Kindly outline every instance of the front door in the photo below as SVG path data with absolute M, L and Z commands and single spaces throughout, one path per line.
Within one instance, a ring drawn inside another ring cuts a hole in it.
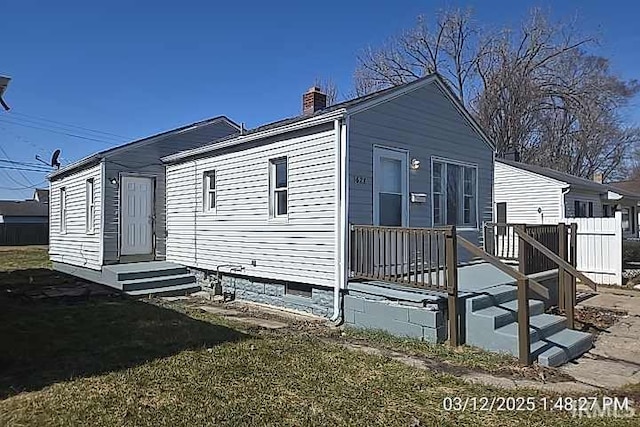
M 406 151 L 379 147 L 374 147 L 373 204 L 373 224 L 380 226 L 407 226 L 408 218 L 408 179 L 407 158 L 408 154 Z
M 121 255 L 142 255 L 151 254 L 153 250 L 153 222 L 154 218 L 153 209 L 153 179 L 147 177 L 127 176 L 123 176 L 121 182 L 121 202 L 120 207 L 121 229 Z

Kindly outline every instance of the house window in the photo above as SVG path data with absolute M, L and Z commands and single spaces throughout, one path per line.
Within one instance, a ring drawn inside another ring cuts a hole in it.
M 203 186 L 204 190 L 203 195 L 203 206 L 205 212 L 214 212 L 216 209 L 216 175 L 215 170 L 204 172 L 203 179 Z
M 507 202 L 500 202 L 496 204 L 496 222 L 499 224 L 507 224 Z M 498 226 L 497 230 L 497 234 L 502 236 L 506 234 L 506 226 Z
M 631 221 L 630 208 L 626 207 L 621 209 L 622 223 L 622 227 L 623 231 L 631 231 Z
M 437 160 L 433 162 L 432 177 L 433 211 L 433 219 L 434 225 L 453 225 L 471 227 L 477 227 L 477 167 Z
M 270 213 L 271 217 L 286 217 L 288 212 L 288 173 L 287 158 L 271 159 L 270 162 Z
M 593 202 L 589 202 L 579 201 L 575 200 L 574 203 L 574 217 L 578 218 L 582 218 L 593 217 L 594 209 Z
M 67 230 L 67 208 L 66 191 L 66 187 L 61 187 L 59 193 L 60 213 L 59 230 L 61 234 L 65 234 Z
M 610 205 L 605 204 L 602 206 L 603 212 L 603 217 L 607 218 L 612 216 L 611 213 Z
M 86 180 L 85 202 L 86 214 L 86 233 L 90 234 L 94 232 L 95 216 L 95 192 L 94 179 L 92 178 Z
M 287 283 L 285 289 L 285 295 L 292 295 L 300 297 L 308 298 L 312 298 L 312 288 L 307 285 L 296 283 Z

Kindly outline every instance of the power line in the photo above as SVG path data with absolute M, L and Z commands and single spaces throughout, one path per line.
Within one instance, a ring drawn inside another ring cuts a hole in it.
M 34 185 L 24 173 L 22 170 L 18 170 L 18 172 L 23 178 L 27 184 Z M 4 148 L 0 145 L 0 150 L 5 156 L 8 160 L 11 160 L 11 158 Z M 21 185 L 19 182 L 14 179 L 5 171 L 4 170 L 5 175 L 6 175 L 14 182 L 19 185 Z M 11 169 L 6 167 L 5 167 L 5 169 Z
M 33 126 L 21 123 L 5 120 L 3 117 L 0 122 L 21 126 L 34 129 L 41 130 L 63 135 L 80 139 L 98 142 L 108 145 L 113 145 L 117 142 L 111 141 L 107 141 L 103 139 L 98 139 L 60 131 L 50 129 L 37 126 Z
M 0 162 L 7 163 L 14 165 L 26 166 L 33 167 L 37 167 L 41 168 L 43 167 L 41 164 L 24 162 L 19 161 L 15 161 L 4 159 L 0 159 Z
M 45 184 L 48 181 L 44 180 L 37 183 L 32 186 L 9 187 L 4 187 L 0 186 L 0 189 L 7 190 L 17 191 L 20 190 L 33 189 L 37 188 L 41 185 Z
M 19 166 L 10 166 L 0 165 L 0 169 L 11 170 L 15 170 L 20 172 L 24 171 L 33 172 L 39 172 L 46 173 L 51 172 L 50 170 L 42 168 L 42 169 L 31 168 Z M 24 174 L 22 174 L 26 181 L 30 183 L 30 185 L 33 185 Z
M 58 132 L 63 132 L 77 134 L 84 137 L 90 138 L 94 137 L 106 141 L 113 141 L 113 143 L 122 142 L 124 139 L 120 137 L 116 137 L 103 135 L 98 135 L 83 131 L 81 132 L 75 129 L 71 129 L 67 127 L 63 127 L 56 125 L 52 125 L 29 119 L 20 117 L 12 117 L 8 116 L 3 119 L 9 119 L 13 121 L 11 123 L 24 126 L 26 125 L 33 126 L 38 126 L 40 129 Z M 88 135 L 83 135 L 86 133 Z
M 17 115 L 22 116 L 33 119 L 39 120 L 56 124 L 61 125 L 67 127 L 75 128 L 96 133 L 112 136 L 120 139 L 127 140 L 132 138 L 112 133 L 93 129 L 81 126 L 69 124 L 53 120 L 18 112 L 12 110 L 9 114 L 12 115 Z

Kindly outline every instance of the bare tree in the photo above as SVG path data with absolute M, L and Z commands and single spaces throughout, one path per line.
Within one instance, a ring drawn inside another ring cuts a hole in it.
M 327 106 L 330 106 L 338 102 L 338 87 L 335 83 L 331 78 L 315 78 L 314 86 L 320 88 L 323 93 L 327 95 Z
M 415 28 L 405 32 L 378 49 L 368 49 L 360 56 L 355 75 L 355 89 L 360 94 L 411 81 L 436 71 L 446 80 L 495 142 L 499 155 L 518 150 L 523 161 L 541 164 L 581 176 L 590 178 L 596 172 L 602 172 L 606 179 L 621 171 L 624 156 L 632 145 L 638 142 L 638 130 L 625 124 L 620 113 L 638 91 L 638 84 L 634 81 L 626 82 L 612 74 L 607 59 L 587 54 L 586 49 L 594 42 L 593 38 L 581 35 L 572 21 L 552 24 L 537 8 L 519 29 L 488 30 L 481 28 L 473 19 L 470 11 L 457 9 L 439 13 L 431 26 L 421 16 Z

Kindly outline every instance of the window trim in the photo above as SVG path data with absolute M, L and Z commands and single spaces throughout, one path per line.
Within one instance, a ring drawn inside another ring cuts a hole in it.
M 88 178 L 85 182 L 85 230 L 86 234 L 95 234 L 95 178 Z
M 60 214 L 59 223 L 59 234 L 67 234 L 67 193 L 66 187 L 60 187 L 59 192 L 59 210 Z
M 269 194 L 269 219 L 279 221 L 288 221 L 289 209 L 289 171 L 288 156 L 279 156 L 281 157 L 270 158 L 268 162 Z M 286 169 L 286 182 L 288 184 L 284 187 L 276 188 L 276 171 L 277 165 L 284 162 Z M 286 213 L 282 214 L 277 214 L 277 193 L 279 193 L 283 191 L 286 195 Z
M 211 169 L 203 172 L 203 181 L 202 179 L 203 187 L 203 212 L 208 213 L 217 213 L 218 202 L 217 197 L 217 169 Z M 214 202 L 213 208 L 211 207 L 210 198 L 212 195 Z M 210 186 L 212 176 L 213 180 L 214 187 L 212 190 Z
M 430 189 L 431 199 L 431 209 L 430 214 L 432 227 L 447 226 L 446 221 L 441 224 L 436 224 L 434 220 L 433 210 L 434 208 L 434 199 L 433 184 L 434 180 L 433 167 L 434 163 L 438 163 L 451 164 L 475 169 L 475 210 L 476 214 L 475 221 L 475 225 L 470 224 L 458 225 L 456 223 L 456 229 L 464 231 L 478 231 L 480 222 L 479 199 L 479 168 L 477 163 L 468 162 L 437 156 L 431 156 L 430 169 L 430 181 L 431 185 Z M 447 174 L 443 171 L 442 177 L 443 183 L 443 188 L 447 189 Z M 446 199 L 441 214 L 442 218 L 446 220 Z M 441 192 L 438 194 L 446 195 L 446 192 Z M 464 172 L 463 172 L 462 180 L 464 180 Z M 463 205 L 460 209 L 464 209 Z

